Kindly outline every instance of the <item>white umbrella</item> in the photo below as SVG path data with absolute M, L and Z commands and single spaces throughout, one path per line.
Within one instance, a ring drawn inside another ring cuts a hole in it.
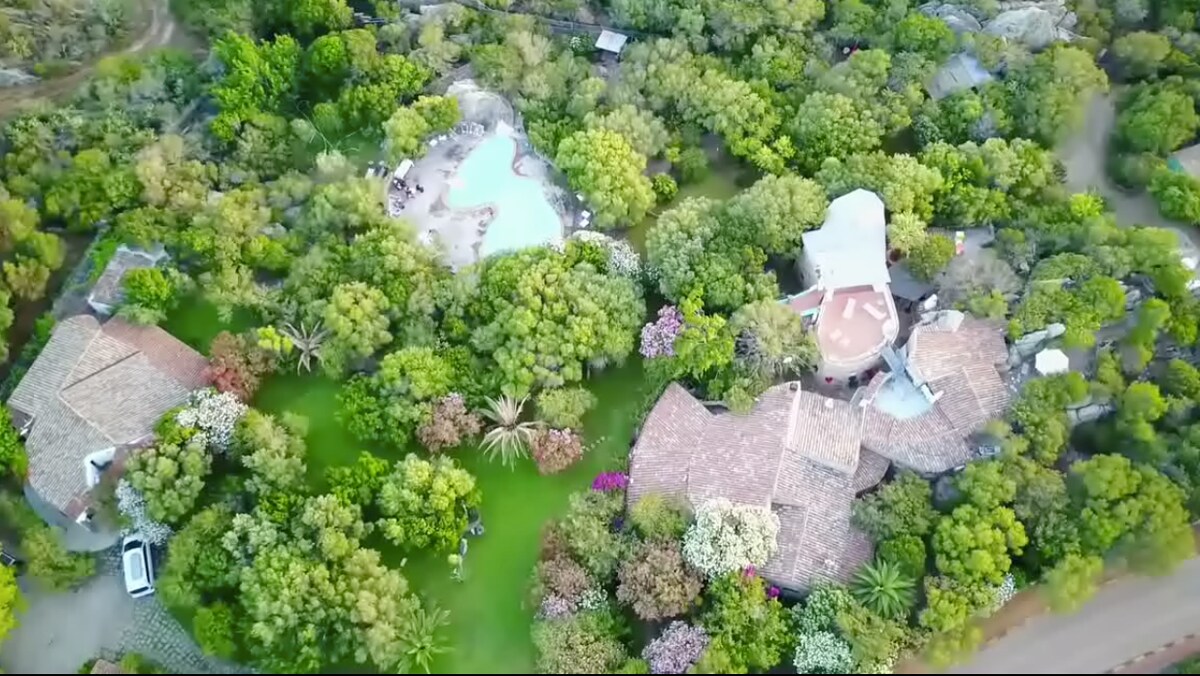
M 1037 354 L 1035 360 L 1035 367 L 1038 372 L 1043 375 L 1052 375 L 1069 371 L 1069 360 L 1066 354 L 1062 350 L 1056 349 L 1046 349 Z

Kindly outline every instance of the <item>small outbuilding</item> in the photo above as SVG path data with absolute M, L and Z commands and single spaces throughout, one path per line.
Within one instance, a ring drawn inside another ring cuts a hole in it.
M 628 39 L 627 35 L 607 30 L 602 30 L 595 44 L 595 48 L 600 51 L 615 58 L 619 57 Z

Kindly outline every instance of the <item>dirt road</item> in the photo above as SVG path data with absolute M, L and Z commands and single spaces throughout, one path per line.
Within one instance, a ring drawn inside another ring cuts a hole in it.
M 62 77 L 41 81 L 25 86 L 0 89 L 0 117 L 5 117 L 40 99 L 57 99 L 70 95 L 92 72 L 97 61 L 112 54 L 133 54 L 166 46 L 176 34 L 177 27 L 169 8 L 168 0 L 145 0 L 150 16 L 147 26 L 136 39 L 123 49 L 114 50 L 98 56 L 80 69 Z

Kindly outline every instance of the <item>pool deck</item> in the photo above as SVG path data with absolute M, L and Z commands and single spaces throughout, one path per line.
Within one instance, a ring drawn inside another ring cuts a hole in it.
M 429 148 L 425 156 L 417 160 L 405 179 L 409 186 L 421 185 L 424 190 L 404 199 L 403 209 L 392 214 L 412 223 L 422 241 L 437 243 L 443 250 L 446 263 L 457 270 L 478 261 L 487 228 L 496 215 L 495 206 L 490 204 L 458 209 L 449 207 L 449 192 L 456 187 L 458 169 L 471 151 L 494 134 L 503 134 L 515 139 L 517 151 L 510 170 L 521 176 L 542 182 L 548 202 L 558 215 L 565 234 L 576 218 L 572 197 L 554 181 L 552 167 L 530 150 L 524 135 L 505 120 L 493 118 L 481 120 L 464 119 L 464 124 L 483 125 L 483 133 L 452 134 Z M 391 188 L 389 179 L 388 198 L 399 197 L 401 192 Z

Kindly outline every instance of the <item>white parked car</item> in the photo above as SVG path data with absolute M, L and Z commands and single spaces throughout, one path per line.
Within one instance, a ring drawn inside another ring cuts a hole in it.
M 122 566 L 126 588 L 131 597 L 138 598 L 154 594 L 155 590 L 153 583 L 153 566 L 150 548 L 149 544 L 139 532 L 124 537 L 122 544 Z

